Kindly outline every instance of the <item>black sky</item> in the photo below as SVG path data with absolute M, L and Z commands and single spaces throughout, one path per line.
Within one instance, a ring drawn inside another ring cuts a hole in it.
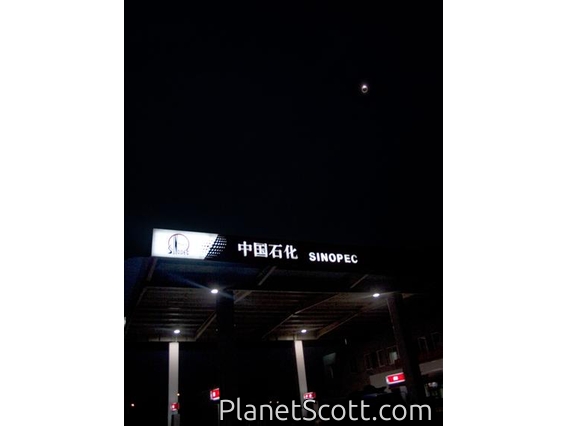
M 352 2 L 307 2 L 189 5 L 182 9 L 167 9 L 157 3 L 125 2 L 125 257 L 149 255 L 152 228 L 167 228 L 334 243 L 421 248 L 441 263 L 442 221 L 442 3 L 422 2 L 393 4 Z M 365 96 L 358 89 L 363 82 L 371 88 Z

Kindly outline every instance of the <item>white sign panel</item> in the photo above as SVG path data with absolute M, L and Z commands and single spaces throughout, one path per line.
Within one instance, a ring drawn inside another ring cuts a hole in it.
M 210 252 L 215 250 L 215 246 L 219 244 L 218 238 L 219 234 L 213 234 L 197 232 L 182 231 L 159 229 L 154 229 L 152 241 L 152 256 L 191 259 L 205 259 Z

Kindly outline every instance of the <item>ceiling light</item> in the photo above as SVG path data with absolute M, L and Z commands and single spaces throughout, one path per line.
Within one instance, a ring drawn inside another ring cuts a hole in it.
M 301 332 L 302 333 L 304 334 L 308 332 L 307 331 L 306 329 L 302 329 Z
M 374 293 L 373 296 L 375 298 L 377 298 L 381 295 L 378 293 Z
M 216 294 L 220 291 L 217 289 L 212 289 L 211 292 L 212 294 Z
M 180 332 L 179 328 L 178 330 L 177 328 L 175 331 L 174 329 L 174 334 L 179 334 Z

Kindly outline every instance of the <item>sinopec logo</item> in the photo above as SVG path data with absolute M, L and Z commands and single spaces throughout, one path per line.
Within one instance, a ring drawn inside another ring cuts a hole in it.
M 169 254 L 178 255 L 188 255 L 189 244 L 189 240 L 185 235 L 178 233 L 171 235 L 168 241 L 168 246 Z

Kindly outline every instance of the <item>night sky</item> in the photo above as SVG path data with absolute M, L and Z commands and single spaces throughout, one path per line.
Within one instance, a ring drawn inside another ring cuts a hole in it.
M 332 243 L 422 249 L 441 265 L 442 225 L 442 3 L 420 2 L 409 4 L 304 2 L 280 4 L 194 5 L 175 10 L 137 2 L 125 2 L 125 258 L 149 255 L 153 227 Z M 360 86 L 365 83 L 370 90 L 361 94 Z

